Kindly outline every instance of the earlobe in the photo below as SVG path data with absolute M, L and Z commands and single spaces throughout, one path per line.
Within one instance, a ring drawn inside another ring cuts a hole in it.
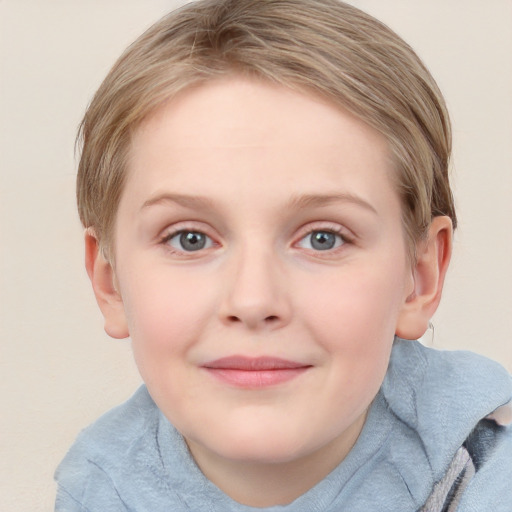
M 124 309 L 124 305 L 120 294 L 116 288 L 115 281 L 115 274 L 111 264 L 105 257 L 100 249 L 98 241 L 92 228 L 88 228 L 85 232 L 85 259 L 86 269 L 91 282 L 96 299 L 105 320 L 104 328 L 108 335 L 114 338 L 121 339 L 128 337 L 129 335 Z
M 413 271 L 413 291 L 406 297 L 399 316 L 396 329 L 396 336 L 406 339 L 418 339 L 426 332 L 430 320 L 436 311 L 440 301 L 444 282 L 452 251 L 452 227 L 451 218 L 444 216 L 434 217 L 429 229 L 428 238 L 418 243 L 416 260 Z

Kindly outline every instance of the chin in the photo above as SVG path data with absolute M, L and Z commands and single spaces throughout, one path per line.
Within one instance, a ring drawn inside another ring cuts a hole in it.
M 274 464 L 287 463 L 302 458 L 315 449 L 308 450 L 303 438 L 295 439 L 290 435 L 283 432 L 275 432 L 273 428 L 265 431 L 256 432 L 247 432 L 245 433 L 238 431 L 236 435 L 224 435 L 221 443 L 216 443 L 209 446 L 221 457 L 235 461 L 262 464 Z

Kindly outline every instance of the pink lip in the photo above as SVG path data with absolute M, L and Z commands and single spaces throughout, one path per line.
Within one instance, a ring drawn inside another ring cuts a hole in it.
M 249 388 L 259 388 L 278 385 L 288 381 L 300 375 L 312 367 L 301 363 L 278 358 L 268 357 L 250 358 L 243 356 L 232 356 L 208 362 L 202 365 L 203 368 L 219 380 L 236 387 Z

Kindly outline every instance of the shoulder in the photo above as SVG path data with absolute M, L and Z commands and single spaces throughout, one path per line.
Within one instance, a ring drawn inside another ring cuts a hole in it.
M 508 372 L 499 364 L 482 356 L 467 351 L 441 351 L 424 347 L 417 342 L 398 340 L 394 347 L 388 373 L 383 386 L 383 394 L 390 409 L 399 422 L 413 432 L 427 459 L 434 483 L 440 481 L 445 474 L 457 450 L 464 445 L 467 449 L 475 466 L 476 472 L 464 493 L 459 510 L 464 511 L 505 510 L 503 504 L 509 507 L 512 502 L 512 432 L 511 425 L 499 424 L 507 416 L 512 398 L 512 379 Z M 494 506 L 487 508 L 490 499 Z
M 499 425 L 493 420 L 483 419 L 469 436 L 466 444 L 475 466 L 475 474 L 469 483 L 462 496 L 457 510 L 464 512 L 485 512 L 489 510 L 496 512 L 510 512 L 512 501 L 512 425 Z
M 82 455 L 92 460 L 108 463 L 109 459 L 118 460 L 118 456 L 125 455 L 130 448 L 146 435 L 148 430 L 158 422 L 158 409 L 149 395 L 145 386 L 141 386 L 129 400 L 104 414 L 94 423 L 80 433 L 63 462 L 64 465 L 72 461 L 78 456 Z
M 155 445 L 160 413 L 144 385 L 128 401 L 106 413 L 93 424 L 81 432 L 57 469 L 55 476 L 59 486 L 56 510 L 87 510 L 86 503 L 95 502 L 95 509 L 112 510 L 124 510 L 118 489 L 124 481 L 129 485 L 128 473 L 145 458 L 143 463 L 152 466 L 158 465 L 158 451 Z
M 508 372 L 498 363 L 480 355 L 466 351 L 446 351 L 427 348 L 415 341 L 398 340 L 393 348 L 390 364 L 383 386 L 383 391 L 393 410 L 410 425 L 421 429 L 424 424 L 428 424 L 428 430 L 439 422 L 442 429 L 464 425 L 468 430 L 464 439 L 479 421 L 512 399 L 512 379 Z

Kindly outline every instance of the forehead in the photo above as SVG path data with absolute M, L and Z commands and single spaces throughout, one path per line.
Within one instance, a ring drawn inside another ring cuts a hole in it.
M 344 188 L 339 192 L 370 196 L 374 202 L 397 201 L 394 193 L 388 197 L 378 192 L 391 191 L 392 164 L 386 140 L 376 131 L 349 113 L 319 97 L 265 82 L 235 77 L 229 77 L 185 90 L 156 111 L 134 133 L 129 161 L 127 187 L 142 201 L 153 195 L 170 191 L 176 193 L 238 197 L 262 194 L 266 197 L 285 192 L 289 195 L 328 193 L 329 189 Z
M 345 140 L 352 148 L 356 142 L 365 153 L 367 142 L 387 153 L 387 144 L 384 138 L 366 124 L 347 111 L 323 98 L 308 91 L 301 92 L 262 80 L 228 76 L 190 87 L 180 92 L 146 119 L 136 131 L 132 141 L 135 151 L 140 144 L 158 145 L 158 132 L 164 125 L 168 131 L 173 133 L 173 143 L 184 148 L 198 145 L 197 134 L 201 134 L 201 143 L 206 146 L 257 147 L 304 143 L 308 146 L 327 147 L 342 147 Z M 353 137 L 347 137 L 348 133 L 339 133 L 340 127 L 349 125 Z

